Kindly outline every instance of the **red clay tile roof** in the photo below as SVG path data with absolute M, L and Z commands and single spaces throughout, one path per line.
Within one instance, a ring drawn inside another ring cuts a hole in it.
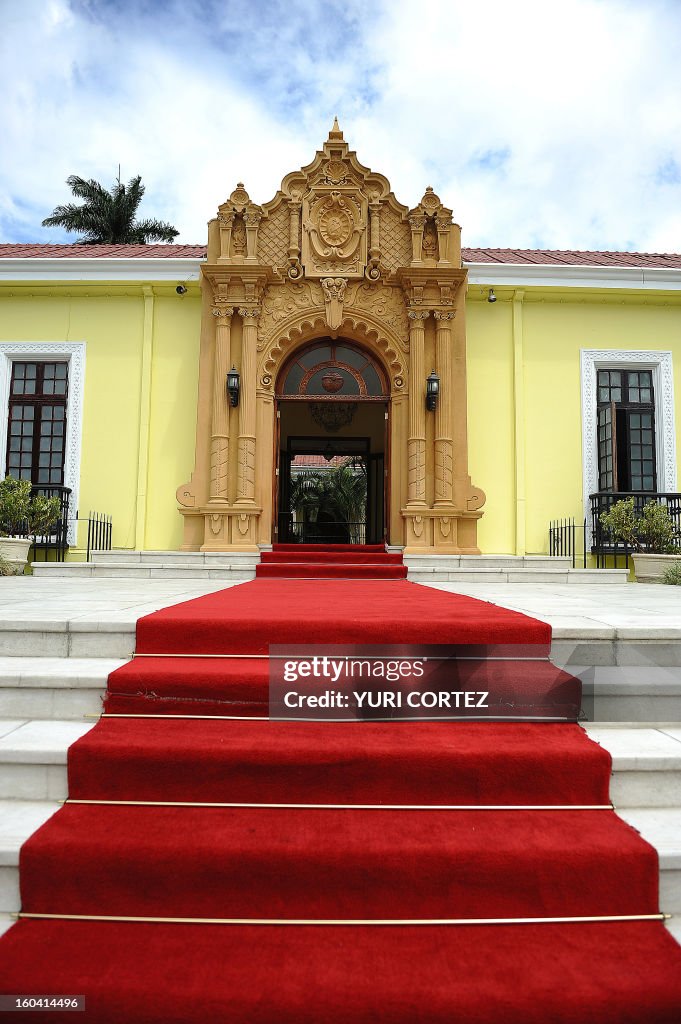
M 561 265 L 611 267 L 630 267 L 681 268 L 681 254 L 671 254 L 637 253 L 598 251 L 548 250 L 468 248 L 462 250 L 462 258 L 465 263 Z
M 463 248 L 462 255 L 464 263 L 544 265 L 561 265 L 605 267 L 664 268 L 681 269 L 681 254 L 669 254 L 526 249 Z M 0 259 L 35 258 L 185 258 L 206 259 L 206 245 L 161 244 L 141 245 L 22 244 L 0 244 Z
M 0 258 L 173 258 L 206 258 L 206 245 L 164 244 L 130 245 L 38 244 L 0 244 Z

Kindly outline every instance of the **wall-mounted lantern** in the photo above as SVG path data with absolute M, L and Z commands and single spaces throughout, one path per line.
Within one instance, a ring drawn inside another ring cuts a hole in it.
M 227 375 L 226 382 L 226 388 L 231 407 L 238 407 L 240 390 L 240 377 L 239 373 L 234 366 L 233 366 Z
M 440 385 L 440 379 L 434 368 L 426 380 L 426 407 L 428 411 L 435 411 L 438 402 Z

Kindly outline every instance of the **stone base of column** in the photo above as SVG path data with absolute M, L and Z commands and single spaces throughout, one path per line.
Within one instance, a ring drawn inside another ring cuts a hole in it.
M 462 511 L 453 507 L 445 508 L 441 507 L 416 509 L 408 506 L 400 511 L 405 522 L 405 545 L 404 554 L 481 554 L 477 542 L 477 521 L 483 513 Z
M 194 550 L 218 552 L 238 551 L 258 553 L 260 549 L 257 542 L 259 520 L 263 509 L 254 505 L 240 507 L 223 503 L 212 502 L 198 509 L 194 509 L 189 513 L 181 510 L 185 517 L 185 542 L 182 546 L 182 550 Z

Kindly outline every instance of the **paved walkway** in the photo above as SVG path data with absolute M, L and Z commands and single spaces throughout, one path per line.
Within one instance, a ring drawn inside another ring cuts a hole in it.
M 467 595 L 527 613 L 550 623 L 556 636 L 612 636 L 681 639 L 681 587 L 642 584 L 602 585 L 531 583 L 432 583 L 433 588 Z M 98 578 L 91 579 L 9 577 L 0 579 L 0 628 L 23 622 L 39 623 L 100 622 L 133 625 L 138 618 L 155 610 L 239 584 L 220 580 L 138 579 Z

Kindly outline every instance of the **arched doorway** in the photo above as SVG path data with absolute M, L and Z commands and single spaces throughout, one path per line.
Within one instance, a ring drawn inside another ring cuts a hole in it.
M 277 377 L 274 501 L 277 513 L 274 519 L 274 541 L 306 543 L 381 543 L 385 538 L 386 529 L 389 391 L 385 373 L 379 363 L 365 350 L 349 339 L 320 338 L 293 353 Z

